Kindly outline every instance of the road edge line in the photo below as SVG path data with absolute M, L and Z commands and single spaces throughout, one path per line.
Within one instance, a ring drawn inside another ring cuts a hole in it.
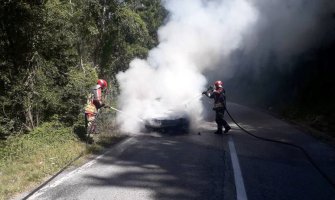
M 128 146 L 133 144 L 137 141 L 134 137 L 130 137 L 113 147 L 111 149 L 106 151 L 100 155 L 89 161 L 83 165 L 69 172 L 66 176 L 62 177 L 58 180 L 53 180 L 65 171 L 72 164 L 82 156 L 84 155 L 82 154 L 80 155 L 64 167 L 50 178 L 36 188 L 28 194 L 21 199 L 23 200 L 27 200 L 32 198 L 36 198 L 41 195 L 48 189 L 52 187 L 55 187 L 73 175 L 91 166 L 96 163 L 96 162 L 107 154 L 112 153 L 112 152 L 116 155 L 118 155 L 122 153 Z M 53 184 L 52 181 L 56 181 Z

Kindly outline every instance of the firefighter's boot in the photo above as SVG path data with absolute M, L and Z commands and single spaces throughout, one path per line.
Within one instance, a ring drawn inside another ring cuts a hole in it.
M 228 131 L 232 128 L 227 124 L 225 127 L 224 133 L 228 133 Z
M 213 133 L 216 134 L 222 134 L 223 133 L 222 130 L 222 126 L 220 126 L 218 125 L 217 131 Z

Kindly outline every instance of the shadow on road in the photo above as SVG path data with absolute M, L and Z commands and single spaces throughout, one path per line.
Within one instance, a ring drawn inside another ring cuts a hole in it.
M 111 155 L 107 155 L 97 161 L 104 166 L 109 166 L 114 169 L 105 173 L 102 171 L 97 175 L 89 174 L 84 177 L 87 184 L 91 187 L 107 187 L 112 190 L 124 189 L 126 188 L 132 191 L 141 191 L 133 194 L 149 195 L 153 199 L 223 199 L 224 195 L 223 190 L 225 165 L 224 156 L 224 151 L 219 147 L 198 144 L 194 142 L 189 142 L 177 137 L 165 136 L 161 137 L 145 137 L 141 139 L 141 142 L 126 150 L 121 156 L 116 159 Z M 135 196 L 132 199 L 142 199 L 145 197 Z

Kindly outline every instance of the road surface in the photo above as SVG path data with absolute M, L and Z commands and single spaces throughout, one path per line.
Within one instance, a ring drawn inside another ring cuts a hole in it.
M 230 122 L 232 129 L 228 135 L 214 135 L 215 123 L 205 122 L 200 129 L 187 134 L 183 133 L 163 134 L 153 133 L 139 134 L 125 140 L 112 148 L 104 154 L 78 168 L 64 172 L 40 190 L 33 194 L 29 199 L 120 199 L 146 199 L 170 200 L 193 199 L 205 200 L 210 199 L 231 200 L 235 199 L 264 200 L 330 200 L 335 199 L 335 190 L 315 169 L 301 152 L 295 148 L 283 145 L 262 141 L 245 134 Z M 229 105 L 230 112 L 241 125 L 251 132 L 259 136 L 297 144 L 305 149 L 328 176 L 335 182 L 335 148 L 320 142 L 291 125 L 264 113 L 246 107 L 231 103 Z

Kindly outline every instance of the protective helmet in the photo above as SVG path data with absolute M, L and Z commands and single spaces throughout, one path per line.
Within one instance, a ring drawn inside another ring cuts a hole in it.
M 216 89 L 221 88 L 223 88 L 223 82 L 219 80 L 214 83 Z
M 101 86 L 101 88 L 107 88 L 107 82 L 103 79 L 99 79 L 97 82 L 97 84 Z

